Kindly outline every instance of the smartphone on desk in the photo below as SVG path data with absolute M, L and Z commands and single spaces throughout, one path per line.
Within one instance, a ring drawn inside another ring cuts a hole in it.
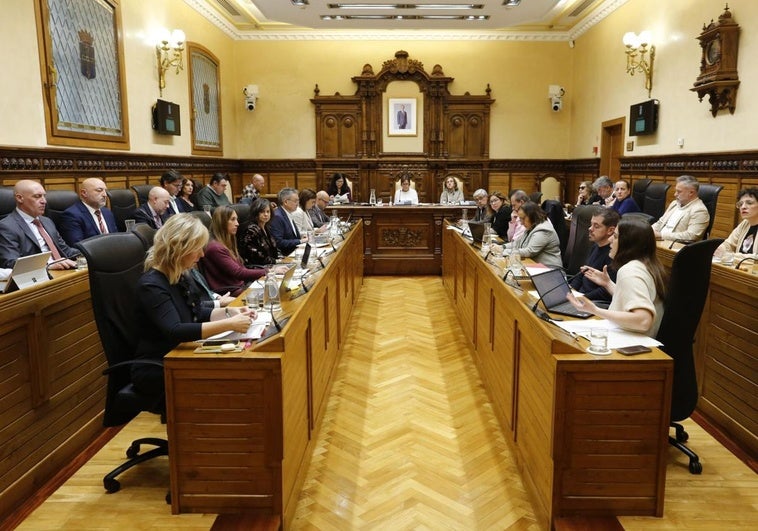
M 628 356 L 636 355 L 643 353 L 651 352 L 651 348 L 641 345 L 633 345 L 633 346 L 618 348 L 617 351 L 621 354 Z

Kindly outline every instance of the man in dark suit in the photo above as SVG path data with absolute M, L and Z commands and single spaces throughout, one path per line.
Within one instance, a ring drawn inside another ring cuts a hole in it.
M 278 195 L 279 204 L 283 208 L 278 208 L 274 211 L 269 225 L 269 229 L 281 253 L 286 256 L 293 252 L 298 245 L 306 240 L 306 236 L 300 234 L 291 217 L 292 213 L 296 211 L 299 205 L 298 190 L 291 188 L 283 188 Z
M 309 216 L 313 223 L 314 228 L 318 229 L 329 224 L 329 218 L 325 211 L 329 203 L 330 198 L 327 192 L 322 190 L 317 193 L 315 205 L 308 211 Z
M 145 223 L 155 229 L 159 229 L 168 218 L 166 214 L 168 210 L 170 202 L 170 195 L 168 191 L 158 186 L 151 189 L 148 195 L 148 201 L 136 209 L 132 216 L 136 223 Z
M 405 105 L 400 105 L 400 109 L 397 112 L 397 123 L 398 129 L 407 129 L 408 127 L 407 113 L 405 110 Z
M 117 228 L 115 218 L 109 209 L 105 207 L 107 200 L 107 186 L 102 180 L 95 178 L 89 178 L 82 182 L 79 193 L 81 200 L 68 208 L 61 214 L 59 221 L 60 234 L 69 245 L 73 245 L 82 240 L 97 235 L 117 232 Z
M 160 179 L 160 186 L 164 188 L 169 194 L 170 203 L 165 215 L 166 218 L 178 213 L 191 211 L 186 203 L 182 201 L 177 201 L 176 198 L 181 189 L 184 178 L 177 170 L 172 169 L 165 172 Z
M 79 255 L 79 251 L 68 246 L 58 232 L 53 221 L 43 215 L 46 204 L 45 191 L 41 184 L 35 181 L 27 180 L 20 180 L 14 187 L 14 194 L 16 201 L 16 209 L 0 221 L 0 268 L 12 268 L 18 258 L 49 251 L 52 253 L 49 269 L 71 269 L 76 267 L 76 263 L 72 259 Z

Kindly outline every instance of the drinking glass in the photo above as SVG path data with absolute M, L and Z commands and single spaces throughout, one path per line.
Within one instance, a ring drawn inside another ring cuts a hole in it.
M 132 219 L 126 219 L 125 222 L 126 232 L 131 232 L 134 228 L 136 224 L 136 220 Z
M 590 331 L 590 345 L 588 352 L 597 355 L 611 354 L 608 348 L 608 330 L 604 328 L 592 328 Z

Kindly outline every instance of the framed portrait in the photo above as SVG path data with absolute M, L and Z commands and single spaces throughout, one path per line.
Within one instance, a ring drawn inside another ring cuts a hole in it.
M 388 136 L 417 136 L 417 100 L 414 98 L 390 98 L 388 101 Z
M 39 30 L 40 62 L 48 143 L 58 145 L 120 149 L 129 149 L 128 116 L 123 59 L 124 55 L 121 34 L 121 18 L 119 0 L 38 0 L 35 4 Z
M 220 62 L 209 50 L 199 44 L 190 42 L 186 45 L 189 61 L 189 77 L 191 106 L 190 110 L 192 143 L 192 154 L 201 155 L 212 155 L 223 156 L 219 82 Z

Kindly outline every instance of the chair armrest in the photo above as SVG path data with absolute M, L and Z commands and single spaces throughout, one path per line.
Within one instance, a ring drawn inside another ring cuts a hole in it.
M 106 375 L 112 372 L 117 369 L 124 367 L 141 364 L 142 365 L 151 365 L 161 367 L 163 367 L 163 363 L 162 361 L 147 359 L 136 359 L 122 362 L 112 365 L 103 370 L 102 374 Z

